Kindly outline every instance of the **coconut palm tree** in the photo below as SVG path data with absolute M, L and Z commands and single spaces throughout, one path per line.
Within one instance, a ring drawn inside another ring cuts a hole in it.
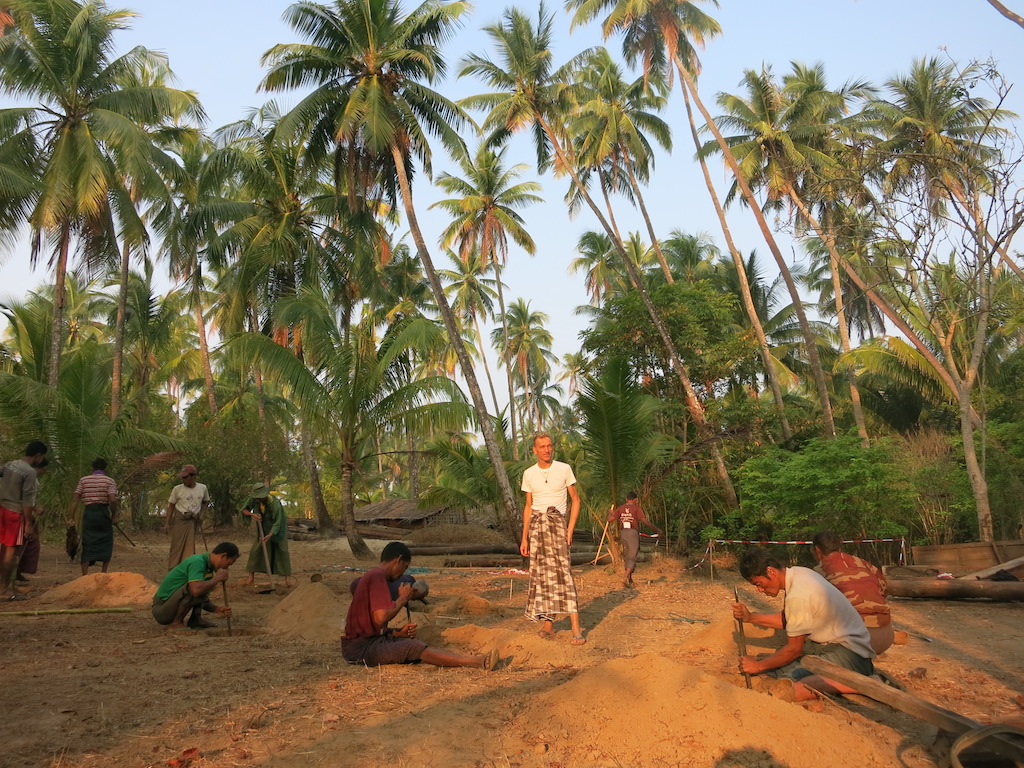
M 271 68 L 261 85 L 271 91 L 313 85 L 315 89 L 298 103 L 282 125 L 308 127 L 311 152 L 333 152 L 337 168 L 345 168 L 365 157 L 372 163 L 373 183 L 389 186 L 392 178 L 398 185 L 403 212 L 476 411 L 480 429 L 503 494 L 505 526 L 512 532 L 517 508 L 477 378 L 418 221 L 411 185 L 411 163 L 418 158 L 424 171 L 431 172 L 431 150 L 427 134 L 434 134 L 455 157 L 465 155 L 466 148 L 456 129 L 467 121 L 462 109 L 429 86 L 446 72 L 440 48 L 454 33 L 468 2 L 426 2 L 405 14 L 398 0 L 338 0 L 330 7 L 308 2 L 292 5 L 286 13 L 287 20 L 309 43 L 274 46 L 262 59 Z
M 519 381 L 523 389 L 523 422 L 525 428 L 526 419 L 532 419 L 539 431 L 539 414 L 533 398 L 536 383 L 547 371 L 554 358 L 550 348 L 553 341 L 552 334 L 543 326 L 550 319 L 546 313 L 531 310 L 529 301 L 521 298 L 516 300 L 509 306 L 505 320 L 508 331 L 508 347 L 502 350 L 499 345 L 505 343 L 501 327 L 492 330 L 492 342 L 507 359 L 514 361 Z M 513 436 L 518 440 L 520 436 Z
M 504 150 L 495 150 L 482 142 L 472 159 L 463 157 L 459 161 L 464 178 L 442 172 L 436 182 L 446 193 L 457 196 L 439 201 L 430 207 L 444 209 L 452 218 L 452 222 L 441 236 L 441 247 L 446 248 L 456 247 L 464 262 L 474 250 L 479 252 L 484 264 L 494 269 L 500 317 L 503 323 L 506 313 L 501 270 L 507 262 L 509 237 L 531 256 L 535 254 L 535 243 L 518 211 L 528 205 L 543 201 L 537 194 L 541 188 L 537 182 L 516 182 L 527 166 L 520 164 L 505 169 L 503 162 Z M 504 359 L 510 404 L 514 397 L 512 366 Z M 510 422 L 512 434 L 516 435 L 515 409 L 510 405 Z M 513 459 L 518 461 L 518 441 L 512 440 Z M 506 337 L 504 348 L 508 349 L 507 328 L 502 327 Z
M 717 21 L 706 14 L 691 0 L 567 0 L 567 8 L 574 10 L 573 26 L 586 23 L 606 14 L 601 26 L 606 39 L 617 32 L 623 33 L 623 50 L 628 62 L 642 61 L 645 72 L 657 71 L 666 66 L 678 73 L 688 110 L 692 98 L 721 151 L 726 164 L 735 178 L 741 195 L 753 212 L 759 229 L 774 258 L 791 296 L 802 329 L 827 436 L 835 436 L 835 430 L 825 373 L 817 354 L 816 343 L 795 282 L 769 226 L 727 143 L 700 97 L 696 82 L 700 66 L 696 50 L 721 31 Z M 737 250 L 729 246 L 738 266 L 742 263 Z M 772 389 L 781 414 L 781 395 Z M 724 212 L 719 211 L 719 218 L 724 227 Z M 711 192 L 710 177 L 705 173 L 705 179 Z
M 628 280 L 619 269 L 611 239 L 605 234 L 589 230 L 580 235 L 576 249 L 580 255 L 571 262 L 568 269 L 571 274 L 585 272 L 585 288 L 593 306 L 600 306 L 602 301 L 625 292 L 629 286 Z
M 671 366 L 680 380 L 688 409 L 699 430 L 710 433 L 704 408 L 665 324 L 659 316 L 639 271 L 633 263 L 615 229 L 588 191 L 579 171 L 585 167 L 576 156 L 566 127 L 577 106 L 573 87 L 574 74 L 586 57 L 580 56 L 558 69 L 552 66 L 553 15 L 549 14 L 542 3 L 539 8 L 536 27 L 525 14 L 515 8 L 505 11 L 502 22 L 486 27 L 485 31 L 498 48 L 498 62 L 476 54 L 467 55 L 460 67 L 460 76 L 478 76 L 497 91 L 466 98 L 462 102 L 466 107 L 488 110 L 483 128 L 497 141 L 522 129 L 531 129 L 535 137 L 539 169 L 544 169 L 553 158 L 556 171 L 570 176 L 574 192 L 585 202 L 608 235 L 666 348 Z M 727 502 L 734 508 L 738 502 L 729 474 L 717 446 L 712 446 Z
M 129 11 L 111 11 L 99 3 L 80 3 L 75 0 L 11 0 L 6 4 L 15 26 L 0 38 L 0 93 L 38 99 L 38 106 L 15 110 L 30 125 L 37 138 L 39 185 L 33 194 L 28 222 L 33 234 L 31 255 L 37 260 L 44 248 L 44 239 L 54 243 L 55 299 L 47 382 L 52 388 L 58 383 L 65 308 L 65 282 L 73 239 L 81 239 L 86 259 L 94 263 L 114 257 L 118 226 L 123 236 L 141 240 L 146 233 L 124 181 L 132 175 L 147 175 L 146 168 L 161 164 L 152 138 L 143 126 L 156 125 L 174 114 L 201 120 L 202 110 L 193 94 L 156 85 L 126 85 L 126 75 L 144 68 L 160 69 L 162 58 L 141 46 L 113 59 L 114 37 L 132 16 Z

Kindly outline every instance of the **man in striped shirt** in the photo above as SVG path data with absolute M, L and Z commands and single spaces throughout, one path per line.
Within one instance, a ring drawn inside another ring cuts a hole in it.
M 819 569 L 828 581 L 843 593 L 864 621 L 870 636 L 872 648 L 876 654 L 881 654 L 893 644 L 894 636 L 890 611 L 886 598 L 887 582 L 879 568 L 861 558 L 841 551 L 842 539 L 832 531 L 821 531 L 812 538 L 814 558 L 819 562 Z
M 82 547 L 80 561 L 83 576 L 88 574 L 90 564 L 101 563 L 101 572 L 107 572 L 113 549 L 113 527 L 117 511 L 117 487 L 115 481 L 104 473 L 108 463 L 102 458 L 97 458 L 92 463 L 93 473 L 81 478 L 74 492 L 69 513 L 69 519 L 75 519 L 75 514 L 80 501 L 84 506 L 80 529 L 82 533 Z

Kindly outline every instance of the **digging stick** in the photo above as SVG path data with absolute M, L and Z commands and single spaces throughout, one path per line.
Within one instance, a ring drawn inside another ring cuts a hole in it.
M 227 608 L 231 607 L 229 605 L 227 585 L 226 581 L 221 582 L 223 591 L 224 605 Z M 232 636 L 232 632 L 231 617 L 227 615 L 226 619 L 226 623 L 229 637 Z
M 745 636 L 745 632 L 742 620 L 736 618 L 737 636 L 737 643 L 740 660 L 747 655 Z M 750 673 L 743 672 L 745 682 L 745 686 L 748 690 L 752 688 Z M 734 598 L 736 603 L 739 603 L 738 588 L 734 587 Z
M 272 566 L 269 557 L 267 544 L 264 539 L 264 531 L 261 518 L 256 519 L 262 550 L 264 555 L 265 565 L 268 577 L 269 577 L 271 589 L 276 589 L 272 573 Z

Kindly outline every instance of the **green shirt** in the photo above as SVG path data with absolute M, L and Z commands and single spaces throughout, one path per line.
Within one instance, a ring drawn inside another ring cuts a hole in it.
M 270 535 L 272 542 L 279 545 L 287 543 L 287 517 L 280 500 L 272 495 L 265 499 L 251 499 L 244 509 L 261 514 L 261 522 L 264 535 Z
M 195 581 L 204 581 L 210 579 L 215 573 L 208 553 L 201 553 L 190 556 L 178 564 L 165 576 L 156 593 L 156 597 L 161 601 L 165 601 L 176 591 L 186 584 Z

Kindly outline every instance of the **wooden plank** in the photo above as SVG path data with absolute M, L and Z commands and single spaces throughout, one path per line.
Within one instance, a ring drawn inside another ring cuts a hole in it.
M 950 579 L 894 579 L 888 581 L 888 596 L 917 598 L 950 599 L 984 598 L 1002 602 L 1024 601 L 1024 582 L 997 582 L 989 581 Z
M 1024 556 L 997 564 L 988 568 L 959 577 L 961 579 L 986 579 L 990 577 L 1000 570 L 1004 570 L 1011 571 L 1019 567 L 1024 566 Z
M 878 680 L 858 674 L 819 657 L 808 655 L 800 659 L 800 665 L 816 674 L 849 687 L 875 700 L 937 726 L 942 730 L 957 736 L 984 727 L 982 723 L 931 703 L 906 692 L 889 686 Z M 994 736 L 980 743 L 976 748 L 983 748 L 1014 760 L 1024 760 L 1024 745 L 1000 736 Z

